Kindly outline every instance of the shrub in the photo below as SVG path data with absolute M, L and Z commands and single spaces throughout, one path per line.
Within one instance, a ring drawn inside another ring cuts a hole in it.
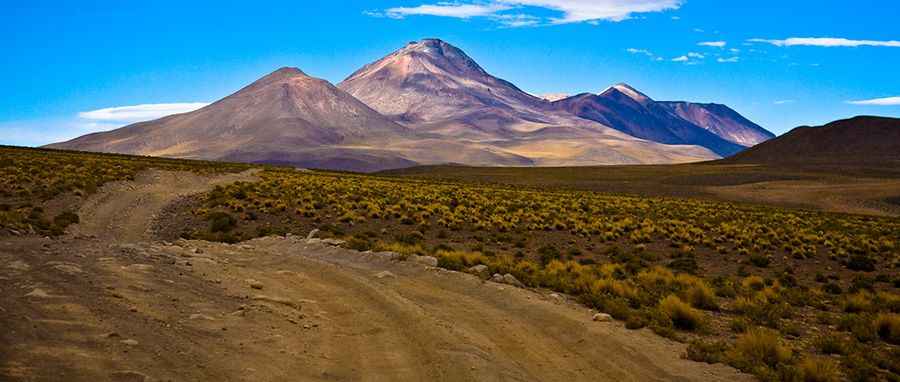
M 711 288 L 704 283 L 699 283 L 692 286 L 685 292 L 686 299 L 694 308 L 717 311 L 719 307 L 714 293 Z
M 815 347 L 823 354 L 830 355 L 834 354 L 841 355 L 845 355 L 848 353 L 850 345 L 840 335 L 832 334 L 821 337 L 816 340 Z
M 727 346 L 724 342 L 716 341 L 707 342 L 707 341 L 698 340 L 690 343 L 687 349 L 685 357 L 688 359 L 699 362 L 703 362 L 713 364 L 722 362 Z
M 659 307 L 660 311 L 664 313 L 671 321 L 676 328 L 684 330 L 695 330 L 701 327 L 703 323 L 703 314 L 690 306 L 675 295 L 669 295 L 660 302 Z
M 894 344 L 900 344 L 900 315 L 896 314 L 883 314 L 878 315 L 873 322 L 873 325 L 879 337 L 885 341 Z
M 755 266 L 760 268 L 764 268 L 768 267 L 770 263 L 770 259 L 768 256 L 760 254 L 754 254 L 749 257 L 750 263 Z
M 75 224 L 79 223 L 79 217 L 77 214 L 70 211 L 66 211 L 61 213 L 54 218 L 53 223 L 57 226 L 64 229 L 71 224 Z
M 828 282 L 823 288 L 823 290 L 827 293 L 835 295 L 839 295 L 844 292 L 843 291 L 841 287 L 837 283 L 833 282 Z
M 748 276 L 743 279 L 741 283 L 742 287 L 746 290 L 759 291 L 765 288 L 765 281 L 762 277 L 758 276 Z
M 749 371 L 759 367 L 767 367 L 775 370 L 779 365 L 787 362 L 791 357 L 792 353 L 790 349 L 781 344 L 778 335 L 774 332 L 770 330 L 759 328 L 748 330 L 736 340 L 734 346 L 726 355 L 730 363 L 741 370 Z
M 848 313 L 857 313 L 869 311 L 873 310 L 872 301 L 868 294 L 862 293 L 856 293 L 845 298 L 843 304 L 843 310 Z
M 841 374 L 837 364 L 831 360 L 819 357 L 806 357 L 799 363 L 798 367 L 804 382 L 836 382 L 842 380 Z
M 207 214 L 207 219 L 209 222 L 209 230 L 214 233 L 221 232 L 229 232 L 236 226 L 237 222 L 235 218 L 229 214 L 225 212 L 218 211 Z
M 851 256 L 846 265 L 848 269 L 856 271 L 861 271 L 870 272 L 875 270 L 875 261 L 869 256 L 862 254 L 855 254 Z

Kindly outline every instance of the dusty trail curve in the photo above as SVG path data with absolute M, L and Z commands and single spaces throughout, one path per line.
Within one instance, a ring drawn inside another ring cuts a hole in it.
M 355 381 L 439 380 L 458 381 L 593 381 L 748 380 L 752 378 L 722 365 L 707 365 L 680 359 L 685 347 L 643 331 L 627 331 L 621 324 L 591 322 L 588 309 L 543 293 L 486 282 L 473 276 L 335 247 L 322 241 L 295 237 L 268 237 L 234 245 L 198 241 L 156 242 L 150 229 L 153 218 L 178 197 L 211 189 L 214 184 L 251 179 L 252 174 L 205 177 L 181 173 L 149 172 L 133 182 L 110 185 L 89 200 L 80 212 L 83 222 L 66 237 L 55 240 L 32 238 L 3 240 L 0 249 L 0 380 L 146 381 L 169 380 L 270 381 L 324 380 Z

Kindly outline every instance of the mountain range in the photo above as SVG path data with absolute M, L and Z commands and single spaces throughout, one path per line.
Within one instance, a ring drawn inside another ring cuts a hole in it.
M 53 148 L 187 158 L 282 164 L 304 167 L 361 171 L 374 171 L 425 164 L 453 163 L 486 166 L 559 166 L 693 162 L 729 156 L 775 136 L 724 105 L 656 101 L 624 83 L 597 94 L 585 93 L 570 97 L 554 96 L 553 101 L 527 93 L 509 82 L 491 75 L 460 49 L 436 38 L 412 42 L 383 58 L 366 65 L 335 86 L 324 80 L 314 78 L 295 68 L 281 68 L 229 96 L 196 111 L 133 124 L 111 131 L 91 134 L 48 146 Z

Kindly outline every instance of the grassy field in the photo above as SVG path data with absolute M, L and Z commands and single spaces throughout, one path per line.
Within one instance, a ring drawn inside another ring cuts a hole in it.
M 253 237 L 290 232 L 301 235 L 316 227 L 345 240 L 352 249 L 436 256 L 441 267 L 462 271 L 483 263 L 494 273 L 510 273 L 528 285 L 572 294 L 588 305 L 613 315 L 632 329 L 648 327 L 662 335 L 691 343 L 688 356 L 698 361 L 725 362 L 769 380 L 895 379 L 900 369 L 900 279 L 897 272 L 900 248 L 900 219 L 816 212 L 710 200 L 617 195 L 566 189 L 564 178 L 554 175 L 555 188 L 533 180 L 524 187 L 507 185 L 278 170 L 263 172 L 261 181 L 220 187 L 195 201 L 190 210 L 183 210 L 179 226 L 184 237 L 235 242 Z M 729 175 L 701 176 L 707 182 L 730 183 Z M 643 174 L 627 173 L 637 182 Z M 565 177 L 578 177 L 574 170 Z
M 0 146 L 0 235 L 31 233 L 46 235 L 60 235 L 67 225 L 78 221 L 75 211 L 79 199 L 95 192 L 104 184 L 111 181 L 132 180 L 141 171 L 152 168 L 167 170 L 185 170 L 200 172 L 240 171 L 249 168 L 248 165 L 213 162 L 191 161 L 109 154 L 100 154 Z M 55 203 L 50 201 L 62 197 L 66 199 Z
M 409 170 L 376 176 L 266 168 L 255 182 L 238 182 L 177 203 L 162 225 L 163 235 L 231 242 L 269 235 L 291 233 L 302 235 L 317 227 L 327 236 L 344 239 L 349 248 L 435 256 L 443 268 L 465 271 L 476 265 L 486 265 L 491 273 L 510 273 L 527 285 L 568 293 L 587 305 L 612 315 L 631 329 L 648 328 L 661 335 L 691 344 L 686 357 L 704 362 L 724 362 L 768 380 L 808 381 L 853 380 L 897 380 L 900 368 L 900 221 L 897 217 L 834 213 L 788 208 L 789 200 L 734 198 L 717 193 L 730 188 L 766 185 L 808 183 L 839 189 L 853 183 L 864 194 L 895 180 L 892 170 L 870 169 L 855 179 L 844 173 L 717 164 L 564 169 L 480 169 L 453 167 Z M 0 149 L 0 232 L 58 234 L 74 220 L 79 200 L 107 182 L 132 179 L 147 168 L 205 172 L 240 171 L 250 166 L 4 147 Z M 885 205 L 896 205 L 897 195 L 882 198 Z
M 532 187 L 538 189 L 567 189 L 647 196 L 668 196 L 744 202 L 787 207 L 884 216 L 900 216 L 900 207 L 890 201 L 900 198 L 900 166 L 891 166 L 815 164 L 782 166 L 735 164 L 724 162 L 710 162 L 698 164 L 591 167 L 573 168 L 493 168 L 454 166 L 431 166 L 381 172 L 385 176 L 486 184 L 501 184 Z

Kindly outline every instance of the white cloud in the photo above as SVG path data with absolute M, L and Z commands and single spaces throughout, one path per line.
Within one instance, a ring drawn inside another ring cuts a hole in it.
M 633 54 L 638 54 L 645 55 L 649 57 L 653 57 L 654 55 L 653 53 L 645 49 L 629 48 L 625 50 L 628 51 L 626 52 Z
M 718 57 L 717 62 L 722 63 L 734 63 L 739 62 L 740 58 L 735 56 L 736 57 L 724 58 L 719 58 Z
M 860 105 L 885 106 L 900 106 L 900 95 L 895 97 L 890 97 L 873 99 L 865 100 L 852 101 L 848 101 L 849 104 Z
M 694 52 L 690 52 L 686 55 L 690 58 L 702 59 L 706 57 L 702 54 Z
M 676 62 L 687 62 L 690 60 L 688 56 L 684 55 L 681 56 L 677 57 L 676 57 L 671 60 L 671 61 Z
M 704 33 L 705 31 L 704 29 L 698 28 L 693 28 L 692 30 L 695 32 L 700 33 Z
M 672 16 L 671 19 L 674 20 L 681 20 L 681 17 L 677 16 Z
M 834 38 L 828 37 L 824 38 L 804 37 L 793 37 L 781 40 L 754 38 L 746 41 L 758 43 L 766 43 L 781 47 L 800 46 L 837 47 L 855 47 L 866 46 L 889 47 L 900 47 L 900 41 L 854 40 L 843 38 Z
M 723 48 L 727 45 L 727 41 L 710 41 L 706 42 L 701 42 L 696 45 L 703 46 L 714 47 Z
M 515 5 L 539 7 L 563 12 L 563 17 L 552 19 L 553 23 L 568 23 L 600 20 L 613 21 L 621 21 L 631 18 L 631 14 L 657 12 L 678 9 L 684 0 L 498 0 L 504 3 Z
M 460 18 L 467 18 L 492 15 L 500 11 L 510 8 L 499 4 L 466 4 L 444 3 L 439 3 L 435 4 L 427 4 L 414 7 L 398 7 L 387 9 L 383 14 L 392 18 L 402 18 L 412 15 L 425 15 Z
M 559 24 L 584 22 L 595 23 L 599 21 L 611 21 L 616 22 L 630 19 L 636 14 L 656 12 L 678 9 L 686 0 L 490 0 L 478 2 L 440 2 L 409 7 L 395 7 L 380 11 L 365 11 L 364 14 L 379 17 L 402 18 L 415 15 L 427 15 L 467 19 L 477 17 L 489 18 L 507 26 L 530 26 L 544 23 Z M 520 10 L 528 8 L 540 8 L 561 13 L 558 17 L 542 18 L 530 14 L 510 15 L 502 13 L 513 9 Z
M 115 122 L 137 122 L 151 120 L 174 114 L 183 113 L 193 111 L 208 105 L 208 103 L 167 103 L 163 104 L 145 104 L 130 106 L 123 106 L 106 108 L 78 113 L 79 118 L 89 120 Z
M 797 102 L 794 100 L 791 99 L 787 100 L 779 100 L 772 102 L 776 105 L 778 105 L 791 104 Z

